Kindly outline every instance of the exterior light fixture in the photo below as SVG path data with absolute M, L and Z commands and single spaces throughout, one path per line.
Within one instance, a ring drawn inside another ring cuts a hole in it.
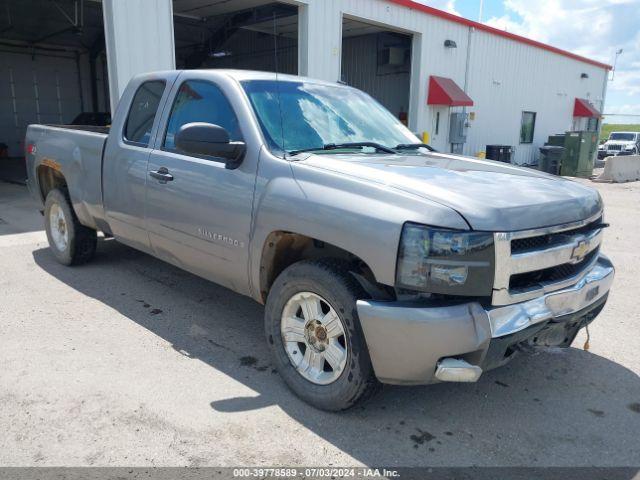
M 455 41 L 447 39 L 446 41 L 445 39 L 444 46 L 446 48 L 457 48 L 457 45 Z
M 611 78 L 608 80 L 612 81 L 614 80 L 617 62 L 619 55 L 621 55 L 623 53 L 623 49 L 621 48 L 615 52 L 615 56 L 612 69 L 611 70 Z
M 586 73 L 581 73 L 581 79 L 585 79 L 589 78 L 589 75 Z

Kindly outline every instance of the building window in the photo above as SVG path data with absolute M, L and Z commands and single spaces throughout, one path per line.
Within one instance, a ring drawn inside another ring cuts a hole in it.
M 534 134 L 536 117 L 536 112 L 523 111 L 522 114 L 521 126 L 520 135 L 520 143 L 528 144 L 533 143 Z

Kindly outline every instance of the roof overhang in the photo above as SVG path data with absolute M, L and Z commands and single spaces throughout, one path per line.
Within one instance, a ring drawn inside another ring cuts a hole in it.
M 573 116 L 576 117 L 599 118 L 602 114 L 597 110 L 595 109 L 587 99 L 577 98 L 575 99 Z
M 430 76 L 429 83 L 427 103 L 429 105 L 460 106 L 473 106 L 473 101 L 452 79 L 438 76 Z
M 464 25 L 518 42 L 561 55 L 576 60 L 607 70 L 612 70 L 612 66 L 598 61 L 575 54 L 547 44 L 518 35 L 471 20 L 417 2 L 414 0 L 387 0 L 387 1 L 437 17 L 456 23 Z

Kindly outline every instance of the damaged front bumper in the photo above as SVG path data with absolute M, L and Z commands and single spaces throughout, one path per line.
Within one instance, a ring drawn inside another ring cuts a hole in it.
M 358 313 L 376 375 L 381 382 L 393 384 L 425 384 L 441 381 L 476 381 L 481 372 L 505 364 L 517 350 L 535 345 L 550 346 L 569 346 L 580 328 L 588 324 L 603 308 L 613 281 L 614 269 L 608 258 L 601 254 L 597 261 L 577 284 L 525 302 L 505 306 L 485 308 L 477 302 L 448 306 L 426 306 L 412 302 L 390 302 L 363 300 L 357 302 Z

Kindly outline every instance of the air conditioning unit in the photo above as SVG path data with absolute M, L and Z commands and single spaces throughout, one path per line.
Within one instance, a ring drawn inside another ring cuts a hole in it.
M 407 53 L 407 49 L 402 47 L 387 47 L 382 49 L 380 53 L 380 57 L 379 65 L 401 66 L 405 64 Z

